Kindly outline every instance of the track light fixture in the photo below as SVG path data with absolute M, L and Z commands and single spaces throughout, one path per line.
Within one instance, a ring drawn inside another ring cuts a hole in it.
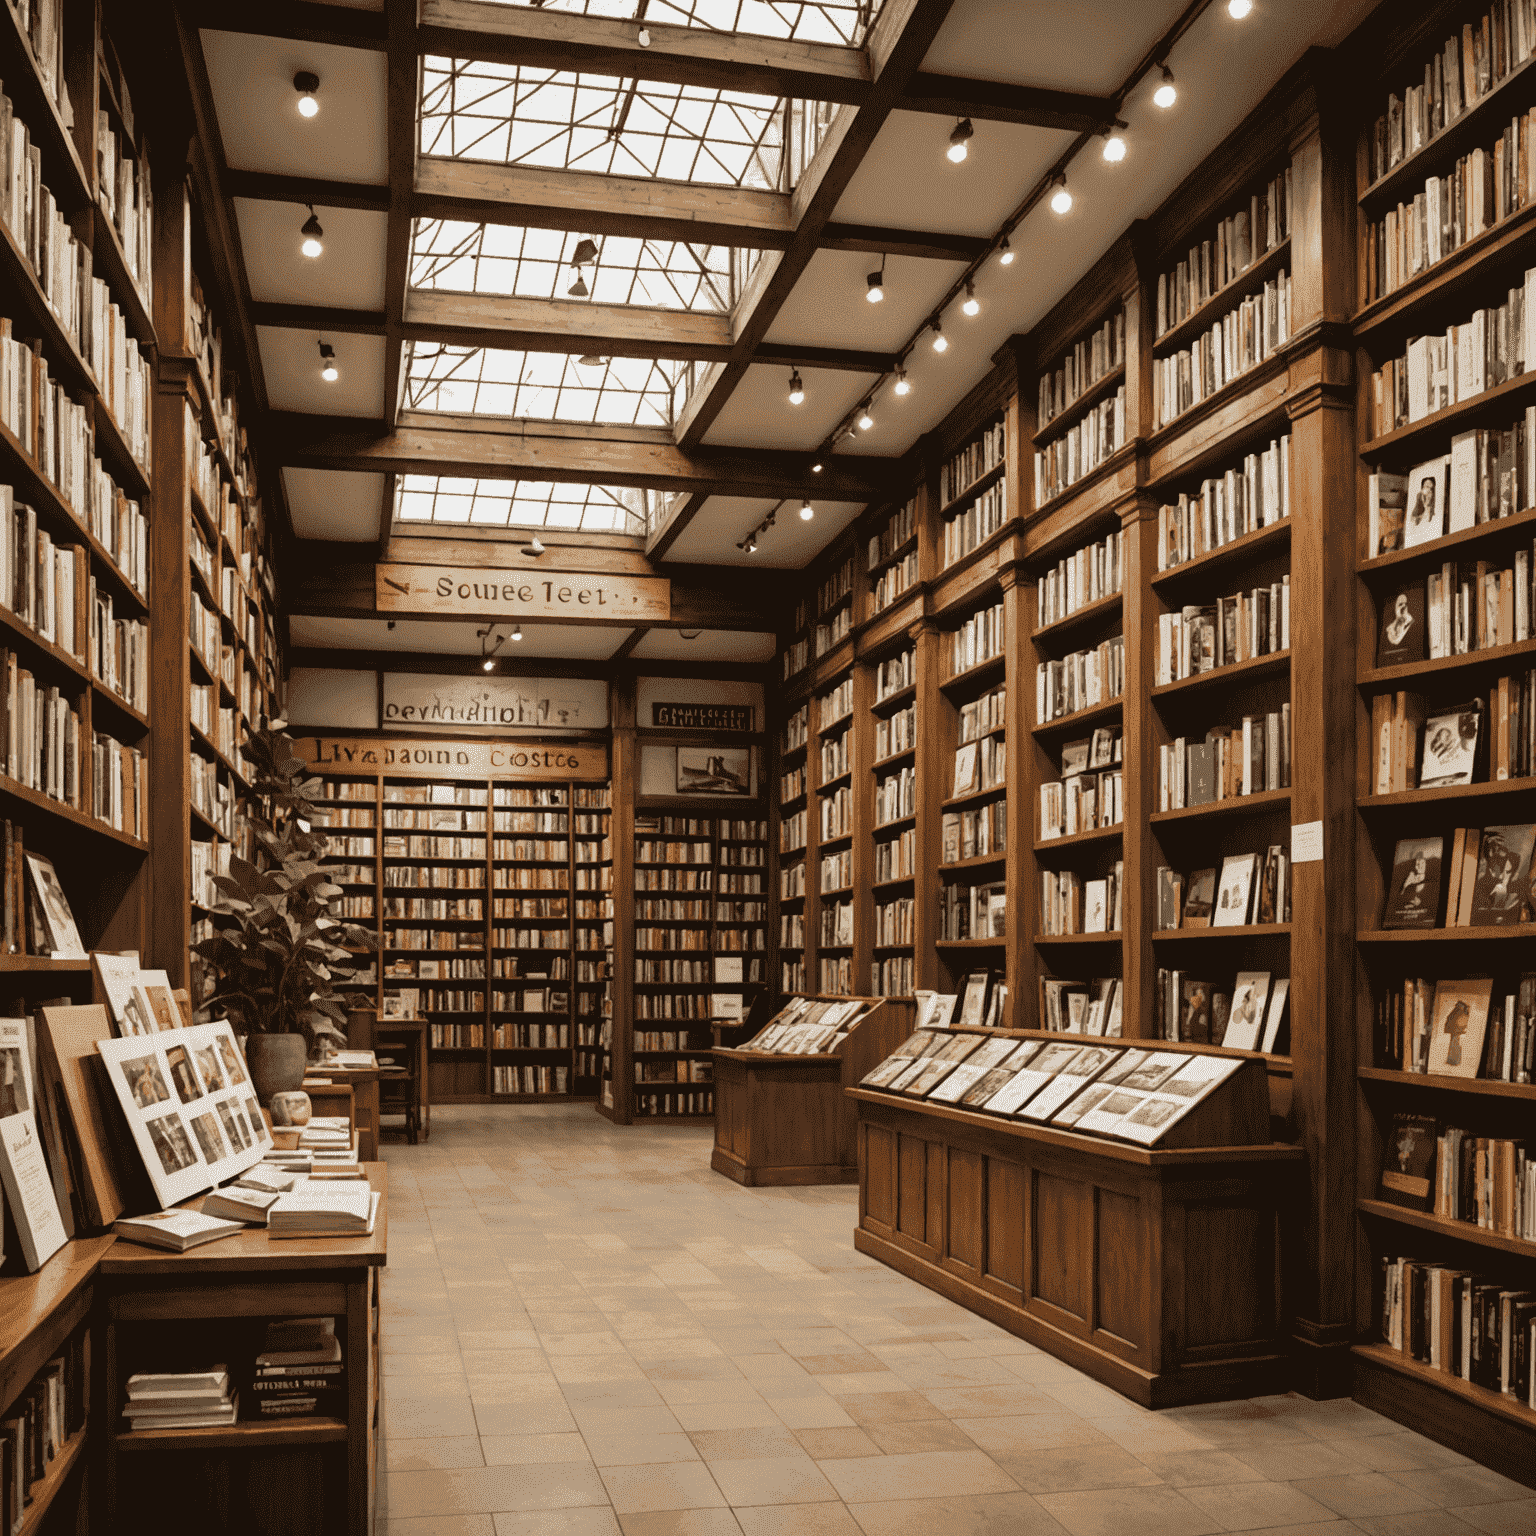
M 495 636 L 495 629 L 493 625 L 477 632 L 477 636 L 482 642 L 482 670 L 489 673 L 495 670 L 496 654 L 504 637 Z M 517 638 L 521 638 L 519 629 Z
M 598 250 L 596 243 L 589 237 L 583 237 L 578 243 L 571 257 L 571 264 L 578 268 L 584 265 L 597 262 Z
M 1069 213 L 1073 206 L 1073 197 L 1067 186 L 1065 174 L 1059 173 L 1054 179 L 1055 189 L 1050 196 L 1050 205 L 1053 212 L 1060 216 Z
M 957 122 L 949 137 L 949 146 L 946 152 L 947 158 L 954 164 L 964 163 L 968 154 L 968 144 L 974 133 L 974 129 L 970 119 L 966 118 Z
M 1241 20 L 1247 17 L 1252 11 L 1252 0 L 1228 0 L 1227 10 L 1231 18 L 1235 20 Z
M 297 109 L 302 118 L 311 119 L 317 115 L 320 109 L 316 95 L 319 85 L 318 75 L 308 71 L 299 71 L 293 77 L 294 88 L 299 94 Z
M 932 322 L 933 338 L 932 347 L 935 352 L 942 354 L 948 349 L 948 342 L 942 330 L 941 322 L 936 319 Z
M 1178 93 L 1174 75 L 1165 61 L 1161 66 L 1161 81 L 1154 92 L 1153 101 L 1160 108 L 1166 110 L 1172 107 L 1178 99 Z
M 514 625 L 511 635 L 512 641 L 520 642 L 523 638 L 520 623 Z
M 903 398 L 911 392 L 911 387 L 905 368 L 903 367 L 896 370 L 896 378 L 893 388 L 893 394 Z
M 574 280 L 568 290 L 568 295 L 574 298 L 585 298 L 589 296 L 590 290 L 586 284 L 581 270 L 577 267 Z
M 968 279 L 966 283 L 966 297 L 962 305 L 962 312 L 968 316 L 973 317 L 980 313 L 980 304 L 975 295 L 973 281 Z
M 757 540 L 755 534 L 748 536 L 743 545 L 745 552 L 749 554 L 755 553 L 757 549 Z
M 301 227 L 301 251 L 304 256 L 312 259 L 320 256 L 323 251 L 323 229 L 316 216 L 313 205 L 309 205 L 309 217 Z
M 802 521 L 809 521 L 813 519 L 814 515 L 814 510 L 811 503 L 808 499 L 803 499 L 799 514 Z
M 1015 259 L 1015 254 L 1011 248 L 1009 239 L 1005 236 L 1000 243 L 998 251 L 998 264 L 1005 267 L 1012 264 Z
M 525 553 L 531 557 L 535 558 L 542 555 L 545 551 L 545 547 L 536 534 L 525 548 Z
M 792 370 L 789 383 L 788 401 L 793 407 L 803 404 L 805 397 L 805 392 L 802 380 L 797 370 Z
M 1126 141 L 1118 125 L 1105 131 L 1102 153 L 1103 159 L 1109 163 L 1119 163 L 1125 159 L 1127 148 Z
M 866 401 L 861 408 L 857 424 L 860 430 L 868 432 L 875 424 L 870 409 L 870 402 Z
M 321 378 L 328 383 L 335 383 L 339 377 L 339 371 L 335 358 L 335 353 L 332 346 L 320 340 L 318 344 L 319 355 L 321 360 Z
M 815 462 L 809 467 L 812 474 L 821 474 L 823 470 L 823 464 L 820 462 Z
M 867 277 L 867 290 L 866 297 L 869 303 L 875 304 L 882 302 L 884 297 L 884 259 L 883 257 L 881 267 L 878 271 L 869 273 Z

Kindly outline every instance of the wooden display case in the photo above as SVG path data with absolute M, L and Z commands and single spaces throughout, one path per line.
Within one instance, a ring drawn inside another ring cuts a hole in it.
M 836 1054 L 794 1055 L 719 1048 L 713 1052 L 716 1107 L 712 1169 L 746 1186 L 856 1183 L 859 1177 L 855 1107 L 845 1093 L 912 1032 L 916 1007 L 905 1000 L 866 998 L 872 1008 L 856 1022 Z

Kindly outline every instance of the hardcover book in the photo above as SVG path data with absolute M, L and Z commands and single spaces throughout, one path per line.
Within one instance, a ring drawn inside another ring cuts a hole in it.
M 1382 607 L 1381 626 L 1378 637 L 1376 665 L 1380 667 L 1423 661 L 1427 653 L 1425 618 L 1425 592 L 1422 582 L 1407 582 L 1391 588 Z
M 1244 971 L 1237 974 L 1225 1033 L 1220 1043 L 1224 1046 L 1254 1051 L 1259 1048 L 1271 983 L 1271 972 Z
M 1409 1208 L 1427 1212 L 1433 1209 L 1438 1123 L 1434 1118 L 1405 1112 L 1397 1112 L 1385 1145 L 1380 1190 L 1381 1200 Z
M 1474 701 L 1428 716 L 1425 721 L 1423 755 L 1419 778 L 1420 787 L 1426 788 L 1473 783 L 1479 742 L 1482 708 L 1481 701 Z
M 1443 837 L 1433 837 L 1400 839 L 1396 845 L 1391 876 L 1382 919 L 1383 929 L 1432 928 L 1437 925 L 1444 843 Z
M 1369 485 L 1370 500 L 1368 557 L 1373 558 L 1404 548 L 1404 531 L 1408 491 L 1408 478 L 1402 475 L 1379 473 L 1371 475 Z
M 1448 460 L 1441 458 L 1414 467 L 1408 478 L 1408 499 L 1404 529 L 1404 547 L 1414 547 L 1441 538 L 1446 530 L 1446 493 L 1448 481 Z
M 1211 926 L 1215 905 L 1216 883 L 1216 871 L 1213 867 L 1194 871 L 1190 875 L 1184 904 L 1182 926 L 1186 928 L 1207 928 Z
M 1258 854 L 1226 855 L 1221 872 L 1212 926 L 1219 928 L 1244 926 L 1249 920 Z
M 1483 1054 L 1493 983 L 1488 977 L 1458 980 L 1442 980 L 1436 985 L 1426 1071 L 1430 1073 L 1472 1078 L 1477 1077 Z
M 1484 827 L 1478 859 L 1476 878 L 1471 900 L 1470 926 L 1514 926 L 1527 920 L 1532 897 L 1530 880 L 1533 842 L 1536 838 L 1536 828 L 1529 824 Z

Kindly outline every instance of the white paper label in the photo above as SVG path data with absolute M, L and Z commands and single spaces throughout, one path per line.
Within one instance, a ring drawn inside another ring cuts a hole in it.
M 1294 824 L 1291 829 L 1291 858 L 1293 865 L 1312 862 L 1322 862 L 1324 854 L 1323 822 L 1318 820 L 1303 824 Z

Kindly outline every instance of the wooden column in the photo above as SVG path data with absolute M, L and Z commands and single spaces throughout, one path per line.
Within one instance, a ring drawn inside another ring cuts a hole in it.
M 613 1005 L 611 1058 L 613 1098 L 612 1117 L 616 1124 L 631 1124 L 633 1119 L 633 1054 L 635 958 L 634 929 L 635 802 L 638 795 L 638 752 L 635 733 L 635 682 L 632 675 L 615 680 L 610 689 L 612 733 L 611 830 L 613 856 Z
M 941 637 L 932 619 L 923 618 L 910 625 L 908 634 L 915 651 L 917 730 L 914 759 L 916 771 L 917 839 L 914 873 L 914 988 L 936 990 L 939 983 L 937 949 L 940 880 L 938 872 L 941 856 L 940 805 L 945 795 L 946 767 L 943 757 L 943 734 L 938 728 L 937 713 L 945 704 L 941 691 Z
M 852 901 L 854 909 L 853 946 L 849 992 L 869 995 L 874 935 L 872 884 L 874 864 L 874 840 L 864 831 L 874 826 L 874 778 L 870 768 L 874 760 L 874 718 L 871 709 L 875 696 L 875 664 L 868 661 L 856 662 L 853 673 L 853 718 L 850 724 L 849 762 L 852 771 L 851 788 L 855 834 L 852 844 Z
M 1033 700 L 1034 667 L 1029 637 L 1036 623 L 1036 588 L 1023 582 L 1018 566 L 1008 566 L 998 576 L 1003 592 L 1005 675 L 1008 726 L 1005 738 L 1007 859 L 1003 867 L 1008 888 L 1005 972 L 1009 995 L 1009 1012 L 998 1021 L 1001 1027 L 1035 1027 L 1038 965 L 1034 938 L 1036 919 L 1033 882 L 1026 873 L 1034 868 L 1026 852 L 1034 841 L 1036 819 L 1028 792 L 1027 754 L 1034 745 L 1023 702 Z M 1007 473 L 1016 473 L 1011 463 Z

